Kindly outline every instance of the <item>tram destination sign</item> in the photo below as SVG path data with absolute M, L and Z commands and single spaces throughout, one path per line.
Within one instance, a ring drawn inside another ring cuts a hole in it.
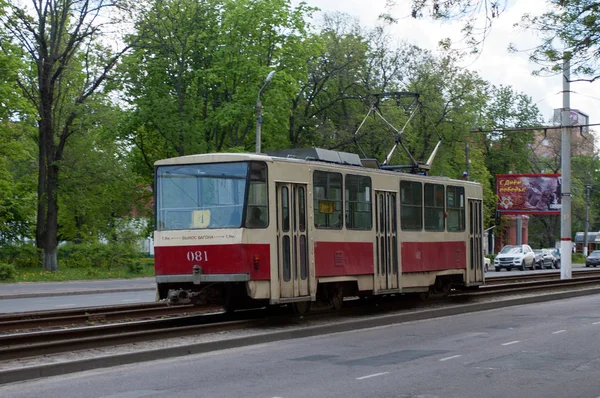
M 503 214 L 527 214 L 550 215 L 559 215 L 561 211 L 561 190 L 562 178 L 560 174 L 496 174 L 497 188 L 497 211 Z

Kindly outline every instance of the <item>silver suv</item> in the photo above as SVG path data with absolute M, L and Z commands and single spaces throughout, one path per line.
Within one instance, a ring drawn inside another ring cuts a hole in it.
M 520 270 L 525 270 L 525 268 L 535 269 L 535 254 L 529 245 L 523 244 L 521 245 L 508 245 L 502 248 L 502 249 L 494 259 L 494 266 L 496 271 L 500 271 L 504 267 L 507 271 L 513 268 L 517 268 Z

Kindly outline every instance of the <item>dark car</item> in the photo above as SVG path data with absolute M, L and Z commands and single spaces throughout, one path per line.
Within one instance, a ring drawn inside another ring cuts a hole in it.
M 585 263 L 586 267 L 592 267 L 590 266 L 597 267 L 600 263 L 600 250 L 596 250 L 591 253 L 586 259 Z
M 555 265 L 556 258 L 555 260 L 555 258 L 549 250 L 545 249 L 537 249 L 533 251 L 536 253 L 536 259 L 538 255 L 539 254 L 541 258 L 539 263 L 537 264 L 543 269 L 552 269 Z

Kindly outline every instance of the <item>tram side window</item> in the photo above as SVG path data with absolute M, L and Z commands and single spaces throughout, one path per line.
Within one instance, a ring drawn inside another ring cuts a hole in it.
M 400 185 L 401 195 L 401 226 L 402 230 L 422 230 L 422 186 L 420 182 L 405 181 L 401 181 Z
M 341 229 L 343 225 L 342 212 L 342 175 L 338 173 L 325 172 L 321 171 L 315 171 L 313 175 L 313 189 L 314 211 L 315 227 L 327 229 Z
M 424 189 L 424 198 L 425 230 L 432 231 L 442 231 L 445 229 L 444 216 L 444 186 L 440 184 L 425 184 Z
M 448 216 L 447 227 L 448 231 L 457 232 L 465 231 L 465 200 L 464 187 L 447 186 L 446 201 Z
M 245 224 L 247 228 L 266 228 L 269 223 L 267 177 L 267 167 L 265 163 L 257 162 L 250 162 L 250 169 L 247 208 L 246 213 Z
M 371 190 L 371 181 L 370 177 L 354 175 L 345 175 L 346 227 L 349 229 L 370 230 L 372 227 L 372 213 Z

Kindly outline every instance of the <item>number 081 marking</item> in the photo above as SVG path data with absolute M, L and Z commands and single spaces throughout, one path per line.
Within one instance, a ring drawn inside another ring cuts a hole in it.
M 207 251 L 190 251 L 188 252 L 187 253 L 187 260 L 191 262 L 199 262 L 208 261 Z

